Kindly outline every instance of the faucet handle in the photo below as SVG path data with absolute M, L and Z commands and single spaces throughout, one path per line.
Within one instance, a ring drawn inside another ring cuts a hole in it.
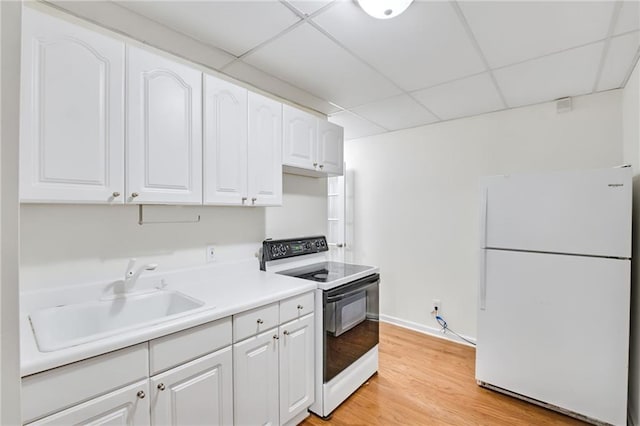
M 158 266 L 158 264 L 156 263 L 151 263 L 153 264 L 149 264 L 145 265 L 145 269 L 149 271 L 151 271 L 155 270 Z
M 133 269 L 135 265 L 137 259 L 135 258 L 130 258 L 128 263 L 126 271 L 125 276 L 132 276 L 134 273 Z

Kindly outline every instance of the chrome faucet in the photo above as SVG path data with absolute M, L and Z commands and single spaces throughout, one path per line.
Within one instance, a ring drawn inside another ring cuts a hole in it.
M 140 275 L 145 271 L 152 271 L 156 269 L 158 265 L 153 263 L 140 266 L 134 273 L 134 267 L 136 262 L 136 258 L 130 258 L 125 275 L 124 284 L 124 292 L 128 292 L 132 289 Z

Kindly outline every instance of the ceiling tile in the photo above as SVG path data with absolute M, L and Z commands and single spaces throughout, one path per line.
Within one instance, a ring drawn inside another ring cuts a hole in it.
M 400 90 L 369 67 L 362 63 L 310 25 L 305 23 L 252 53 L 243 59 L 246 62 L 315 95 L 316 96 L 346 108 L 399 94 Z
M 225 73 L 239 80 L 243 81 L 263 90 L 325 114 L 333 113 L 341 110 L 326 101 L 318 98 L 305 91 L 295 87 L 260 70 L 239 60 L 224 69 Z
M 287 0 L 287 2 L 293 6 L 299 11 L 307 16 L 311 15 L 323 7 L 335 0 L 323 0 L 319 1 L 315 0 Z
M 620 34 L 626 32 L 640 29 L 640 2 L 636 1 L 621 1 L 621 7 L 615 29 L 614 34 Z
M 633 60 L 640 44 L 640 32 L 632 32 L 632 33 L 612 38 L 605 60 L 597 90 L 604 90 L 613 89 L 621 87 L 632 65 Z
M 492 68 L 503 66 L 603 39 L 607 36 L 615 2 L 605 1 L 580 2 L 576 1 L 505 1 L 499 2 L 465 1 L 459 3 L 464 14 L 487 60 Z
M 299 20 L 294 13 L 281 3 L 272 1 L 177 1 L 118 1 L 118 4 L 133 11 L 201 41 L 224 50 L 238 56 L 246 52 L 281 32 Z
M 448 2 L 415 2 L 401 15 L 391 20 L 379 20 L 366 15 L 354 1 L 338 2 L 328 10 L 320 14 L 314 21 L 349 49 L 406 90 L 416 90 L 450 80 L 483 71 L 484 67 L 481 59 L 475 50 L 453 8 Z
M 488 73 L 477 75 L 412 93 L 415 97 L 443 120 L 456 118 L 484 113 L 498 110 L 504 107 L 503 103 Z
M 329 121 L 343 127 L 344 129 L 344 137 L 346 140 L 355 139 L 363 137 L 386 132 L 386 129 L 376 125 L 348 111 L 342 111 L 344 112 L 337 113 L 329 117 Z
M 435 122 L 439 119 L 430 113 L 410 96 L 402 95 L 371 103 L 352 109 L 353 112 L 361 116 L 390 130 L 397 130 Z
M 601 57 L 604 42 L 600 42 L 570 50 L 493 71 L 499 86 L 509 106 L 513 107 L 553 100 L 561 97 L 581 95 L 592 91 Z

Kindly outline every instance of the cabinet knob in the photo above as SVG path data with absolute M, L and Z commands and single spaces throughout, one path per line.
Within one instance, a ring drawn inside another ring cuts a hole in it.
M 164 383 L 161 383 L 157 385 L 157 387 L 160 391 L 164 391 L 165 389 L 165 387 Z
M 118 192 L 113 192 L 112 195 L 115 199 L 116 198 L 120 196 L 121 194 Z
M 253 205 L 254 203 L 255 205 L 255 203 L 257 200 L 256 196 L 255 198 L 254 196 L 251 200 Z
M 285 331 L 284 329 L 283 334 L 287 336 L 290 335 L 290 332 L 286 330 Z
M 139 196 L 139 193 L 135 192 L 134 191 L 131 195 L 132 198 L 135 198 Z
M 273 339 L 275 340 L 279 340 L 279 336 L 277 335 L 273 335 Z
M 247 201 L 247 197 L 242 197 L 241 200 L 242 204 L 243 204 Z
M 315 161 L 313 164 L 314 167 L 317 167 L 318 165 L 317 161 L 316 163 Z
M 265 322 L 261 319 L 257 319 L 257 323 L 259 324 L 263 324 Z
M 137 397 L 140 399 L 144 399 L 146 395 L 144 391 L 140 391 L 138 392 L 137 393 Z
M 303 308 L 303 306 L 301 305 L 297 305 L 297 309 L 300 310 L 304 309 Z
M 323 166 L 322 164 L 318 166 L 320 167 L 318 168 L 323 169 L 324 165 Z

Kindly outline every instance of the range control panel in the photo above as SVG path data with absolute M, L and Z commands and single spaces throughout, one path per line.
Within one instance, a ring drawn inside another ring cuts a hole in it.
M 263 241 L 263 260 L 267 261 L 286 258 L 308 254 L 323 252 L 329 250 L 325 236 L 314 236 L 316 237 L 311 237 L 296 239 L 274 240 L 267 240 Z

